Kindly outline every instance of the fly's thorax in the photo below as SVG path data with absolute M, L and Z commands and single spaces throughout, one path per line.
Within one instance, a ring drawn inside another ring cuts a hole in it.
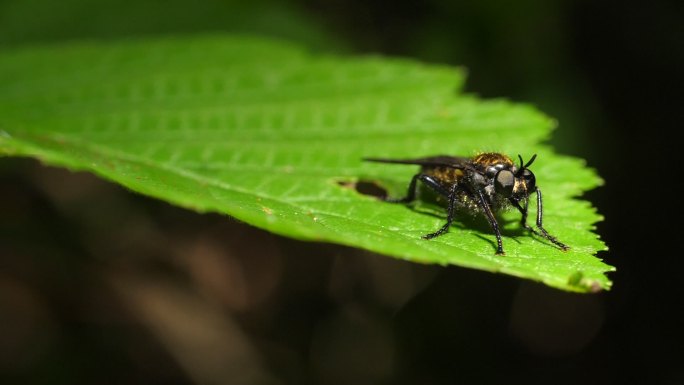
M 492 182 L 485 186 L 483 189 L 488 200 L 491 205 L 493 210 L 496 211 L 509 208 L 510 207 L 510 203 L 507 197 L 502 195 L 497 192 L 494 186 L 493 179 Z
M 482 211 L 480 206 L 477 201 L 468 194 L 464 192 L 458 195 L 458 208 L 472 215 L 478 214 Z
M 462 209 L 474 215 L 482 213 L 482 208 L 477 200 L 473 197 L 465 192 L 462 192 L 457 195 L 457 207 Z M 485 193 L 485 198 L 490 205 L 491 209 L 495 212 L 509 209 L 511 206 L 507 198 L 501 196 L 501 195 L 493 193 L 490 194 L 486 188 Z
M 489 187 L 493 187 L 492 182 L 494 178 L 476 172 L 472 172 L 470 176 L 470 182 L 474 188 L 479 189 L 486 189 Z M 489 191 L 485 191 L 488 193 L 489 195 Z M 493 193 L 493 188 L 492 191 Z
M 483 153 L 474 157 L 472 160 L 474 167 L 488 179 L 489 184 L 493 184 L 498 173 L 503 170 L 507 170 L 514 174 L 517 172 L 518 168 L 508 156 L 498 153 Z
M 472 158 L 472 162 L 483 170 L 487 171 L 491 168 L 493 170 L 497 169 L 499 170 L 501 169 L 515 167 L 515 165 L 511 158 L 503 154 L 499 153 L 482 153 L 477 155 Z
M 492 210 L 495 211 L 501 211 L 506 210 L 512 207 L 508 198 L 506 198 L 500 195 L 495 195 L 491 200 Z

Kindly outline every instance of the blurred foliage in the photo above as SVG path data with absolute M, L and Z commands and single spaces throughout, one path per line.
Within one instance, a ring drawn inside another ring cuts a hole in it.
M 246 2 L 235 0 L 209 0 L 192 2 L 181 0 L 160 1 L 156 0 L 103 0 L 99 1 L 71 0 L 56 2 L 41 0 L 5 0 L 0 3 L 0 44 L 7 45 L 80 39 L 106 39 L 126 37 L 135 37 L 153 34 L 178 34 L 214 31 L 223 31 L 237 33 L 262 34 L 296 41 L 315 49 L 340 49 L 345 46 L 344 41 L 327 32 L 322 22 L 313 18 L 294 2 L 271 0 L 255 0 Z

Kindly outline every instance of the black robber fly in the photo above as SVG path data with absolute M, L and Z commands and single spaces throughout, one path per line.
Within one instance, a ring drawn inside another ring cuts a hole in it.
M 519 154 L 520 163 L 518 167 L 508 156 L 498 153 L 481 153 L 471 158 L 447 156 L 443 155 L 416 159 L 397 159 L 363 158 L 367 161 L 383 163 L 417 165 L 421 166 L 420 172 L 413 177 L 409 185 L 407 196 L 400 199 L 385 199 L 390 202 L 403 203 L 413 202 L 416 198 L 417 181 L 420 181 L 447 200 L 447 221 L 438 231 L 423 236 L 424 239 L 432 239 L 447 232 L 454 218 L 456 207 L 462 207 L 471 212 L 484 213 L 494 232 L 497 240 L 497 254 L 504 255 L 499 225 L 493 213 L 514 206 L 522 215 L 520 225 L 534 234 L 543 237 L 564 251 L 570 249 L 547 232 L 542 225 L 542 193 L 536 185 L 535 176 L 528 168 L 536 158 L 536 154 L 525 164 Z M 536 193 L 537 203 L 537 213 L 536 224 L 538 231 L 527 224 L 529 196 L 534 192 Z

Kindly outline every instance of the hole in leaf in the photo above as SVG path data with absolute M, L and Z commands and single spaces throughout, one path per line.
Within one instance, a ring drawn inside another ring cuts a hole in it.
M 353 189 L 359 193 L 365 195 L 372 196 L 381 199 L 385 199 L 388 195 L 387 190 L 381 186 L 378 182 L 370 180 L 360 180 L 355 182 L 349 181 L 339 181 L 338 184 L 343 187 Z

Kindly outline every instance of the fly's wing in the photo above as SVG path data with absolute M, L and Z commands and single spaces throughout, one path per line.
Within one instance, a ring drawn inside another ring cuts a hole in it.
M 417 165 L 429 167 L 448 167 L 458 169 L 468 169 L 473 167 L 470 164 L 470 158 L 458 157 L 443 155 L 436 155 L 438 156 L 410 159 L 398 159 L 376 158 L 363 158 L 364 161 L 383 163 L 398 164 Z

